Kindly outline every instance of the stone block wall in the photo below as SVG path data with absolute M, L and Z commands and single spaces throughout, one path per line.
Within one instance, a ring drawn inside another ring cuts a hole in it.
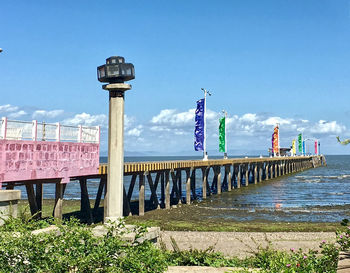
M 0 225 L 3 225 L 4 221 L 4 219 L 7 219 L 11 214 L 13 217 L 17 217 L 17 208 L 18 200 L 20 200 L 21 196 L 21 191 L 19 190 L 0 190 Z

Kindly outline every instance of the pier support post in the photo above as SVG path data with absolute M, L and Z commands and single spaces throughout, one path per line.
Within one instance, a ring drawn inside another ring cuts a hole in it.
M 188 204 L 188 206 L 191 202 L 191 174 L 190 176 L 191 172 L 191 169 L 187 168 L 186 171 L 186 204 Z
M 201 168 L 202 174 L 202 198 L 205 199 L 206 199 L 207 195 L 207 182 L 208 168 L 204 167 L 205 168 Z
M 237 188 L 240 188 L 241 186 L 241 175 L 242 169 L 241 171 L 242 165 L 237 165 Z
M 254 169 L 254 184 L 257 184 L 258 176 L 258 168 L 257 164 L 255 164 Z
M 100 181 L 96 197 L 93 211 L 93 215 L 97 215 L 100 204 L 101 199 L 104 187 L 106 187 L 106 182 L 107 178 L 106 175 L 102 175 L 100 179 Z
M 179 169 L 177 172 L 178 178 L 178 190 L 177 194 L 178 202 L 179 205 L 182 204 L 182 175 L 181 171 L 183 170 Z
M 270 167 L 270 174 L 269 178 L 272 179 L 273 179 L 273 169 L 274 165 L 271 163 L 269 167 Z
M 38 210 L 37 217 L 40 218 L 42 217 L 42 212 L 43 196 L 43 183 L 37 183 L 36 186 L 36 193 L 35 197 L 36 197 L 37 208 Z
M 53 217 L 55 218 L 62 219 L 63 209 L 62 211 L 63 205 L 63 200 L 64 192 L 66 185 L 67 184 L 61 184 L 61 182 L 57 182 L 56 184 L 55 195 L 55 203 L 53 213 Z
M 195 200 L 197 199 L 196 192 L 196 170 L 195 168 L 191 168 L 191 190 L 193 199 Z
M 266 163 L 265 168 L 265 179 L 266 181 L 269 180 L 269 165 L 270 164 Z
M 139 216 L 143 216 L 145 211 L 145 194 L 144 177 L 144 173 L 140 173 L 142 174 L 139 174 Z
M 259 181 L 257 182 L 261 183 L 262 182 L 263 172 L 263 166 L 262 165 L 258 165 L 258 168 L 259 172 L 258 170 L 259 174 Z
M 27 182 L 25 185 L 26 188 L 29 205 L 31 212 L 32 215 L 35 215 L 38 211 L 38 207 L 36 197 L 35 195 L 33 183 Z
M 153 181 L 151 173 L 147 172 L 146 172 L 143 174 L 147 177 L 147 181 L 148 181 L 151 193 L 151 197 L 150 200 L 157 209 L 161 208 L 160 207 L 157 194 L 156 191 L 156 189 L 158 185 L 160 177 L 160 173 L 157 173 L 154 183 Z
M 91 210 L 90 203 L 87 186 L 87 180 L 84 176 L 84 178 L 80 178 L 79 180 L 81 191 L 81 197 L 80 212 L 82 216 L 86 220 L 88 224 L 91 224 L 93 221 L 92 213 Z
M 165 172 L 161 172 L 161 173 L 160 176 L 161 174 L 160 180 L 161 178 L 161 207 L 164 208 L 165 206 Z
M 247 187 L 249 184 L 249 166 L 247 163 L 245 166 L 245 186 Z
M 233 165 L 228 165 L 230 166 L 226 166 L 226 167 L 228 171 L 228 191 L 231 191 L 232 189 L 232 174 L 231 167 L 232 167 L 234 171 L 234 169 Z
M 222 188 L 221 190 L 222 185 L 221 178 L 221 166 L 217 166 L 216 168 L 217 176 L 217 194 L 221 194 Z
M 165 207 L 166 209 L 170 209 L 170 172 L 171 171 L 167 170 L 165 172 Z

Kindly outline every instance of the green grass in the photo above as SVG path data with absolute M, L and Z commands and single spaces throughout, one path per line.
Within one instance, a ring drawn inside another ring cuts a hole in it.
M 334 232 L 340 227 L 340 223 L 316 223 L 300 222 L 296 223 L 276 222 L 259 222 L 257 221 L 241 222 L 218 223 L 205 221 L 201 222 L 181 221 L 171 220 L 173 221 L 151 220 L 134 217 L 129 217 L 125 220 L 127 224 L 131 224 L 151 226 L 159 226 L 162 230 L 177 231 L 208 231 L 231 232 Z

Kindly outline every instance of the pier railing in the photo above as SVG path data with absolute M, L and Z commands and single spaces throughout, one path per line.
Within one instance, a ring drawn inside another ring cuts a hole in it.
M 93 143 L 99 143 L 100 139 L 100 130 L 99 126 L 81 126 L 83 125 L 76 126 L 62 125 L 59 123 L 52 123 L 38 122 L 35 120 L 31 121 L 27 121 L 9 120 L 4 116 L 1 121 L 0 139 L 15 140 L 49 141 L 64 142 Z

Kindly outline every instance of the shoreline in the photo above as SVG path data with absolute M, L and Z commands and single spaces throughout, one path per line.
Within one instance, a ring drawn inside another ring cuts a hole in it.
M 147 211 L 144 216 L 140 216 L 136 215 L 125 217 L 126 224 L 141 224 L 149 226 L 159 226 L 161 230 L 170 231 L 186 231 L 223 232 L 334 232 L 342 227 L 339 222 L 288 222 L 260 220 L 248 221 L 238 221 L 233 219 L 217 218 L 207 218 L 203 217 L 203 211 L 195 204 L 190 205 L 179 205 L 168 210 L 162 209 L 158 209 Z M 80 200 L 63 200 L 63 217 L 66 218 L 73 216 L 84 221 L 80 212 Z M 54 203 L 54 199 L 43 199 L 43 209 L 42 214 L 43 218 L 52 216 L 52 212 Z M 102 200 L 94 222 L 98 224 L 103 222 L 103 203 Z M 29 206 L 27 200 L 23 199 L 19 201 L 19 213 L 24 210 L 29 213 Z M 92 209 L 95 200 L 90 200 Z

